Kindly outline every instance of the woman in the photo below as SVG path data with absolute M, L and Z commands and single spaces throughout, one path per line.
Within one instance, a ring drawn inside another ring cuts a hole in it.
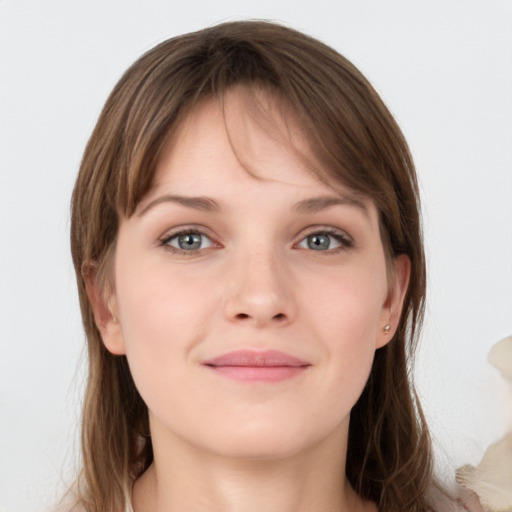
M 108 99 L 86 149 L 73 195 L 71 244 L 89 350 L 90 368 L 82 423 L 83 471 L 77 487 L 77 505 L 88 511 L 219 510 L 362 510 L 442 510 L 441 492 L 432 475 L 432 455 L 427 427 L 408 375 L 424 308 L 425 268 L 416 177 L 406 142 L 388 110 L 359 70 L 332 49 L 296 31 L 265 22 L 233 22 L 165 41 L 144 55 L 123 76 Z

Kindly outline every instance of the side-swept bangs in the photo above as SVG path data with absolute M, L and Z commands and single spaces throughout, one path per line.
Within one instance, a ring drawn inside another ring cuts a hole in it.
M 95 186 L 88 191 L 92 196 L 87 202 L 100 206 L 93 214 L 106 217 L 110 211 L 130 216 L 141 199 L 150 188 L 161 149 L 180 119 L 201 100 L 209 96 L 221 99 L 229 89 L 236 85 L 257 86 L 276 92 L 287 100 L 308 137 L 315 159 L 322 165 L 319 174 L 326 173 L 356 191 L 370 197 L 375 203 L 386 231 L 391 236 L 392 253 L 406 252 L 400 217 L 405 198 L 396 195 L 402 188 L 417 190 L 411 159 L 401 132 L 388 111 L 370 84 L 351 63 L 326 45 L 295 31 L 264 22 L 234 22 L 220 27 L 216 27 L 163 42 L 145 54 L 128 69 L 110 95 L 88 145 L 82 166 L 91 170 L 84 179 Z M 112 240 L 118 227 L 112 224 L 104 235 Z M 101 259 L 97 248 L 89 255 L 93 260 Z
M 348 60 L 324 44 L 296 31 L 269 22 L 230 22 L 165 41 L 148 51 L 126 71 L 108 98 L 85 151 L 72 198 L 71 245 L 89 351 L 90 366 L 82 429 L 85 490 L 82 500 L 88 510 L 113 510 L 124 505 L 133 482 L 150 464 L 153 456 L 146 409 L 133 383 L 126 359 L 110 354 L 102 344 L 87 297 L 82 266 L 92 261 L 101 276 L 107 276 L 113 256 L 120 217 L 130 217 L 151 187 L 161 151 L 183 117 L 200 102 L 211 97 L 222 104 L 228 92 L 239 85 L 249 94 L 260 89 L 285 102 L 306 140 L 312 155 L 301 155 L 320 179 L 332 180 L 372 200 L 378 211 L 383 243 L 389 262 L 398 254 L 406 254 L 411 262 L 411 278 L 398 328 L 392 341 L 377 351 L 369 381 L 351 415 L 346 475 L 359 494 L 378 503 L 381 510 L 423 510 L 425 491 L 431 479 L 431 452 L 427 428 L 409 377 L 415 337 L 422 320 L 425 294 L 425 268 L 417 181 L 410 153 L 399 127 L 371 85 Z

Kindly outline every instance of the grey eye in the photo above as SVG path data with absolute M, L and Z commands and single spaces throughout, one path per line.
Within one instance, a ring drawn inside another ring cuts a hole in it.
M 334 249 L 346 248 L 351 246 L 351 241 L 343 233 L 316 232 L 306 236 L 298 245 L 301 249 L 307 249 L 319 252 L 331 251 Z
M 331 236 L 327 234 L 321 233 L 310 235 L 306 237 L 307 245 L 308 248 L 317 251 L 321 251 L 328 250 L 331 245 Z
M 202 235 L 195 233 L 188 233 L 190 234 L 185 234 L 177 236 L 177 243 L 180 249 L 187 250 L 196 250 L 200 248 L 202 241 Z
M 213 242 L 205 235 L 201 233 L 197 232 L 187 232 L 174 235 L 163 242 L 168 246 L 185 251 L 193 251 L 213 246 Z

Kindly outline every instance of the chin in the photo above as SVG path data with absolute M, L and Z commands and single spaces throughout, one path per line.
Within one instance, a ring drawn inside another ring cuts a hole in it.
M 287 422 L 282 419 L 265 422 L 260 419 L 243 425 L 238 424 L 235 429 L 223 428 L 211 441 L 212 448 L 218 455 L 245 460 L 257 460 L 266 461 L 290 458 L 306 452 L 313 447 L 318 445 L 330 438 L 337 438 L 341 429 L 321 428 L 310 429 L 304 421 Z

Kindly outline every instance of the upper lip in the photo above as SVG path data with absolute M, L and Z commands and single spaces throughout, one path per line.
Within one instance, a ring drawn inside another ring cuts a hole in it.
M 280 351 L 274 350 L 259 351 L 249 350 L 238 350 L 221 355 L 204 361 L 203 364 L 209 366 L 230 366 L 253 367 L 301 367 L 311 365 L 308 362 Z

